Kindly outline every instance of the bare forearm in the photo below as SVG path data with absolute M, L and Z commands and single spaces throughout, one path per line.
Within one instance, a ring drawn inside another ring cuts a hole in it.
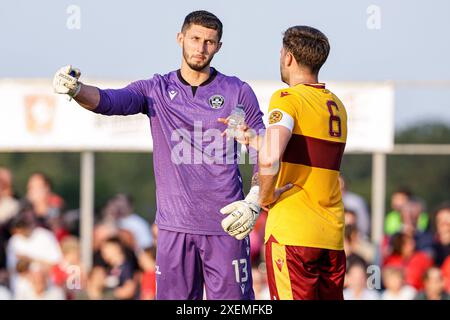
M 251 187 L 258 186 L 260 185 L 259 177 L 259 173 L 257 172 L 255 172 L 252 177 L 251 182 Z
M 93 86 L 82 84 L 81 83 L 81 88 L 79 93 L 78 94 L 74 99 L 75 101 L 83 107 L 91 111 L 95 109 L 98 105 L 100 101 L 100 93 L 98 88 Z
M 267 206 L 274 202 L 274 192 L 276 185 L 278 174 L 274 175 L 260 175 L 259 178 L 260 191 L 259 196 L 259 202 L 261 206 Z
M 259 152 L 261 150 L 262 144 L 264 140 L 264 134 L 259 134 L 261 135 L 252 135 L 249 139 L 249 141 L 248 146 L 252 148 Z

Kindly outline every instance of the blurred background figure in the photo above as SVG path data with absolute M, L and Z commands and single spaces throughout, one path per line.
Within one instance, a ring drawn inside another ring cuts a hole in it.
M 270 293 L 267 281 L 267 276 L 264 263 L 259 263 L 261 264 L 256 263 L 252 267 L 253 287 L 255 295 L 255 300 L 271 300 Z
M 425 230 L 421 230 L 419 227 L 420 223 L 420 217 L 425 216 L 428 224 L 428 214 L 423 213 L 424 205 L 423 201 L 417 198 L 412 198 L 404 204 L 400 210 L 401 219 L 402 223 L 400 231 L 413 237 L 416 243 L 416 249 L 428 252 L 431 256 L 432 252 L 432 248 L 433 240 L 432 234 Z
M 363 260 L 354 259 L 347 267 L 347 270 L 345 282 L 346 282 L 344 292 L 344 300 L 377 300 L 380 298 L 378 292 L 374 289 L 369 289 L 367 285 L 367 267 Z
M 9 289 L 9 281 L 7 271 L 6 273 L 3 269 L 0 273 L 0 300 L 11 300 L 13 297 L 10 290 Z
M 126 253 L 123 243 L 116 237 L 107 240 L 102 246 L 100 250 L 103 259 L 107 265 L 107 272 L 106 285 L 107 289 L 111 290 L 115 299 L 125 300 L 134 299 L 138 293 L 138 289 L 136 275 L 137 267 L 135 263 Z
M 436 232 L 433 244 L 433 255 L 436 265 L 440 267 L 444 262 L 450 255 L 450 203 L 447 203 L 440 206 L 436 211 L 434 216 L 435 218 L 435 224 Z
M 416 296 L 416 300 L 450 300 L 450 296 L 445 291 L 444 278 L 443 280 L 442 274 L 440 269 L 436 267 L 432 267 L 427 270 L 424 276 L 424 290 Z
M 401 231 L 403 226 L 404 222 L 403 218 L 401 214 L 402 208 L 406 205 L 412 200 L 414 200 L 412 193 L 408 188 L 402 187 L 396 190 L 391 196 L 391 207 L 392 211 L 388 212 L 385 219 L 385 233 L 390 236 L 396 233 Z M 422 232 L 427 230 L 429 219 L 428 214 L 422 211 L 424 210 L 423 203 L 416 199 L 412 204 L 416 206 L 414 209 L 418 210 L 418 216 L 414 218 L 415 222 L 415 227 Z
M 77 300 L 111 300 L 115 299 L 113 291 L 106 289 L 106 284 L 107 274 L 105 268 L 98 266 L 94 266 L 89 272 L 85 280 L 81 290 L 74 291 L 75 296 L 74 299 Z
M 29 281 L 31 290 L 20 290 L 16 293 L 15 298 L 17 300 L 63 300 L 66 298 L 64 292 L 61 288 L 54 286 L 51 283 L 49 274 L 47 266 L 43 266 L 36 262 L 30 264 L 28 272 L 27 270 L 24 275 Z
M 129 231 L 133 236 L 136 243 L 136 250 L 140 250 L 153 246 L 153 240 L 152 231 L 149 223 L 139 215 L 134 212 L 132 196 L 119 193 L 111 199 L 108 202 L 104 210 L 104 219 L 108 221 L 113 221 L 117 226 L 120 229 Z
M 8 288 L 2 285 L 0 285 L 0 300 L 11 300 L 11 294 Z
M 64 206 L 64 200 L 58 195 L 53 192 L 52 187 L 52 183 L 49 177 L 45 174 L 41 172 L 38 172 L 31 175 L 27 183 L 27 189 L 26 198 L 30 203 L 35 213 L 38 225 L 50 229 L 54 233 L 58 240 L 61 240 L 64 236 L 68 235 L 68 233 L 63 226 L 61 217 Z
M 262 211 L 257 219 L 253 230 L 249 233 L 250 241 L 250 260 L 252 264 L 258 265 L 262 259 L 262 253 L 265 251 L 263 250 L 264 244 L 265 228 L 267 217 L 267 211 Z
M 365 238 L 361 236 L 359 231 L 357 227 L 357 217 L 355 212 L 351 210 L 345 209 L 345 228 L 344 247 L 347 258 L 352 255 L 356 255 L 363 259 L 367 264 L 372 264 L 375 260 L 376 251 L 376 247 L 369 241 Z
M 25 297 L 31 294 L 33 290 L 30 277 L 30 267 L 32 263 L 31 259 L 27 257 L 20 257 L 17 262 L 16 267 L 16 275 L 14 281 L 14 298 L 20 300 L 20 297 Z
M 368 210 L 367 205 L 364 199 L 359 195 L 355 193 L 348 190 L 347 183 L 342 175 L 340 175 L 339 180 L 342 196 L 344 207 L 352 211 L 356 214 L 357 222 L 357 228 L 362 238 L 368 238 L 370 230 L 370 216 Z
M 139 255 L 138 258 L 140 268 L 142 271 L 140 278 L 140 300 L 154 300 L 156 296 L 156 247 L 152 246 L 143 250 Z
M 78 238 L 71 236 L 67 236 L 62 240 L 60 245 L 62 253 L 62 261 L 52 267 L 51 272 L 52 283 L 64 290 L 67 299 L 74 299 L 74 290 L 78 290 L 81 289 L 81 285 L 84 281 L 83 277 L 85 276 L 85 268 L 81 265 L 80 256 L 80 247 Z
M 449 294 L 450 294 L 450 257 L 449 255 L 441 266 L 442 274 L 444 278 L 445 291 Z
M 11 232 L 12 236 L 9 240 L 7 247 L 7 264 L 11 279 L 12 289 L 14 293 L 14 277 L 16 274 L 16 268 L 19 259 L 24 257 L 36 262 L 40 262 L 40 268 L 47 268 L 48 270 L 55 265 L 61 262 L 62 256 L 61 250 L 58 241 L 51 231 L 40 227 L 36 226 L 34 212 L 29 208 L 25 208 L 14 218 L 11 224 Z
M 429 254 L 423 251 L 416 250 L 416 243 L 414 237 L 406 233 L 398 233 L 392 237 L 392 243 L 391 254 L 384 260 L 384 267 L 396 267 L 404 270 L 405 276 L 405 282 L 409 285 L 413 286 L 416 290 L 421 290 L 423 287 L 423 277 L 427 269 L 433 265 L 433 261 Z
M 406 284 L 404 280 L 404 269 L 397 267 L 387 267 L 383 269 L 382 274 L 383 282 L 385 289 L 381 296 L 381 300 L 412 300 L 415 298 L 417 291 L 413 287 Z
M 2 226 L 17 214 L 19 210 L 19 202 L 14 196 L 13 184 L 12 179 L 12 175 L 9 169 L 0 166 L 0 227 Z

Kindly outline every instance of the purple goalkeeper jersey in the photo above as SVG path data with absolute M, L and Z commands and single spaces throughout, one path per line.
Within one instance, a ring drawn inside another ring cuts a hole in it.
M 211 235 L 225 235 L 220 223 L 224 216 L 218 211 L 224 206 L 232 202 L 243 198 L 242 181 L 238 166 L 237 145 L 234 140 L 227 140 L 223 137 L 217 137 L 217 133 L 226 129 L 225 125 L 216 120 L 220 117 L 227 118 L 238 103 L 244 105 L 246 123 L 255 130 L 265 129 L 256 96 L 250 86 L 236 77 L 226 76 L 211 67 L 211 74 L 208 80 L 197 87 L 192 87 L 183 79 L 179 70 L 163 75 L 155 74 L 152 79 L 136 81 L 121 89 L 112 89 L 100 90 L 100 102 L 94 112 L 106 115 L 127 115 L 143 113 L 149 117 L 153 142 L 153 157 L 156 186 L 157 205 L 156 222 L 159 228 L 172 231 Z

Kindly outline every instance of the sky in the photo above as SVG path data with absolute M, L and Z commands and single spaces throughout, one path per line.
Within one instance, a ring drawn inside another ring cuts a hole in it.
M 51 78 L 60 66 L 70 64 L 78 66 L 87 77 L 110 80 L 133 80 L 151 77 L 155 73 L 166 73 L 179 67 L 182 55 L 175 39 L 186 14 L 194 10 L 204 9 L 215 13 L 224 23 L 223 47 L 212 62 L 222 73 L 235 75 L 245 80 L 279 80 L 279 53 L 283 31 L 291 25 L 311 25 L 323 31 L 330 39 L 331 53 L 320 74 L 320 81 L 381 81 L 392 80 L 397 82 L 395 120 L 397 130 L 418 122 L 438 120 L 450 124 L 450 18 L 450 0 L 413 1 L 397 0 L 344 0 L 340 1 L 326 0 L 317 1 L 291 0 L 174 0 L 170 1 L 136 0 L 57 0 L 0 0 L 0 78 Z

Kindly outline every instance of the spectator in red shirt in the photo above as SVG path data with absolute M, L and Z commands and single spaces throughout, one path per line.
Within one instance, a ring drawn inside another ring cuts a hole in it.
M 443 277 L 444 277 L 445 290 L 449 295 L 450 293 L 450 256 L 446 258 L 446 259 L 442 265 L 441 268 Z
M 435 217 L 436 234 L 435 239 L 433 245 L 433 252 L 435 261 L 437 266 L 441 266 L 446 258 L 450 255 L 450 203 L 446 203 L 439 208 L 436 212 Z
M 141 290 L 140 295 L 140 300 L 154 300 L 156 295 L 156 247 L 152 246 L 143 250 L 139 255 L 139 265 L 143 272 L 141 276 L 140 285 Z
M 63 239 L 60 244 L 63 257 L 61 262 L 53 267 L 51 271 L 52 279 L 53 283 L 65 290 L 68 299 L 74 299 L 74 290 L 79 290 L 84 280 L 81 278 L 85 276 L 84 268 L 83 270 L 80 259 L 80 248 L 78 239 L 73 236 L 68 236 Z
M 433 260 L 428 254 L 422 251 L 416 251 L 416 244 L 414 238 L 410 235 L 403 233 L 399 233 L 393 236 L 391 244 L 392 244 L 392 253 L 384 260 L 384 266 L 404 268 L 405 276 L 405 282 L 413 287 L 417 290 L 421 290 L 423 287 L 423 277 L 427 269 L 433 265 Z

